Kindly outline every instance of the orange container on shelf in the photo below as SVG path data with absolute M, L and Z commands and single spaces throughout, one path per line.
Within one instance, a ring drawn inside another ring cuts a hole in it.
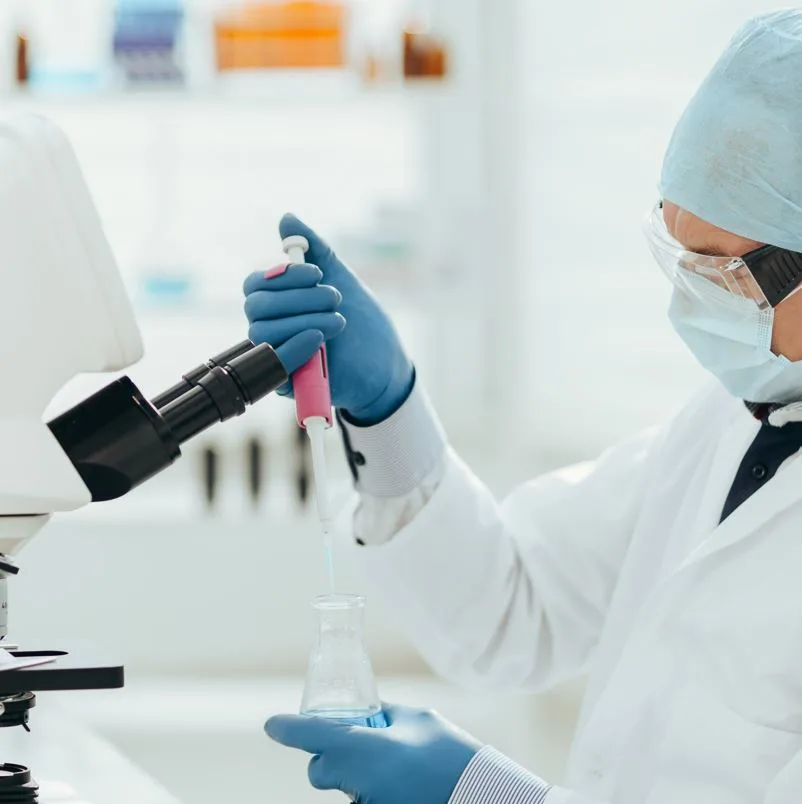
M 403 31 L 403 74 L 406 79 L 424 78 L 441 79 L 445 77 L 447 72 L 447 52 L 444 40 L 426 31 L 413 28 L 409 28 Z
M 338 68 L 346 65 L 346 32 L 347 10 L 342 2 L 315 2 L 308 0 L 293 0 L 281 3 L 270 2 L 242 5 L 220 16 L 215 23 L 215 35 L 217 66 L 219 71 L 243 69 L 288 68 Z

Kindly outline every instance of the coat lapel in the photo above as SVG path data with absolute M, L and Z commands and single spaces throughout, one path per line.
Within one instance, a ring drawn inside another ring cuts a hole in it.
M 802 456 L 796 458 L 738 508 L 721 524 L 716 524 L 736 471 L 757 430 L 755 423 L 748 420 L 739 419 L 726 430 L 712 465 L 710 476 L 704 496 L 700 504 L 700 514 L 697 520 L 697 527 L 708 530 L 709 534 L 679 567 L 679 571 L 710 557 L 754 533 L 787 508 L 802 499 Z

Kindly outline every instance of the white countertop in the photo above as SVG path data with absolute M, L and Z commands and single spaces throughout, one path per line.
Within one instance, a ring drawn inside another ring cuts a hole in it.
M 219 804 L 237 801 L 251 801 L 269 804 L 345 804 L 341 793 L 314 791 L 307 779 L 308 755 L 278 745 L 264 736 L 263 723 L 272 714 L 298 711 L 303 684 L 302 676 L 208 679 L 179 677 L 147 680 L 132 677 L 124 690 L 55 693 L 63 709 L 117 746 L 187 804 Z M 466 692 L 430 677 L 381 677 L 377 680 L 383 701 L 434 708 L 452 721 L 550 781 L 560 783 L 581 690 L 568 686 L 547 696 Z
M 0 730 L 0 761 L 23 764 L 30 768 L 33 778 L 40 784 L 40 804 L 182 804 L 108 743 L 77 722 L 74 718 L 67 718 L 54 698 L 38 697 L 36 708 L 31 712 L 30 725 L 32 730 L 30 734 L 19 727 Z

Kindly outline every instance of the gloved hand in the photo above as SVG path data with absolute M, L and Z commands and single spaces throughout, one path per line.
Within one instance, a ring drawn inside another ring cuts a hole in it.
M 306 330 L 288 339 L 275 349 L 277 355 L 287 372 L 291 374 L 306 363 L 318 350 L 324 342 L 324 334 L 317 330 Z
M 285 214 L 280 223 L 280 236 L 303 235 L 311 245 L 306 256 L 307 264 L 290 266 L 285 273 L 267 280 L 264 273 L 254 273 L 244 282 L 245 312 L 250 323 L 249 336 L 255 343 L 267 342 L 276 347 L 301 331 L 313 329 L 321 331 L 327 341 L 329 374 L 333 405 L 345 412 L 348 418 L 358 424 L 371 425 L 386 419 L 400 407 L 409 395 L 414 381 L 414 371 L 389 318 L 371 292 L 337 257 L 327 244 L 295 216 Z M 279 393 L 290 394 L 292 388 L 282 388 Z
M 478 742 L 433 712 L 388 704 L 384 710 L 390 724 L 387 728 L 366 728 L 346 725 L 335 720 L 293 715 L 282 715 L 270 718 L 265 725 L 266 732 L 273 739 L 285 745 L 315 754 L 309 764 L 309 780 L 314 787 L 322 790 L 337 789 L 347 794 L 358 804 L 447 804 L 457 783 L 471 759 L 481 747 Z

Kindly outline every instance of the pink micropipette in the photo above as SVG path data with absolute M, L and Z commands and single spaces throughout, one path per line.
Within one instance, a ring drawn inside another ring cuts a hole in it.
M 325 431 L 331 427 L 333 422 L 326 349 L 325 344 L 311 359 L 292 375 L 298 425 L 306 430 L 310 440 L 318 515 L 325 542 L 327 570 L 332 594 L 334 590 L 334 580 L 331 535 L 332 516 L 325 463 L 324 438 Z M 304 263 L 309 244 L 305 237 L 297 235 L 285 238 L 282 243 L 283 249 L 293 263 Z

